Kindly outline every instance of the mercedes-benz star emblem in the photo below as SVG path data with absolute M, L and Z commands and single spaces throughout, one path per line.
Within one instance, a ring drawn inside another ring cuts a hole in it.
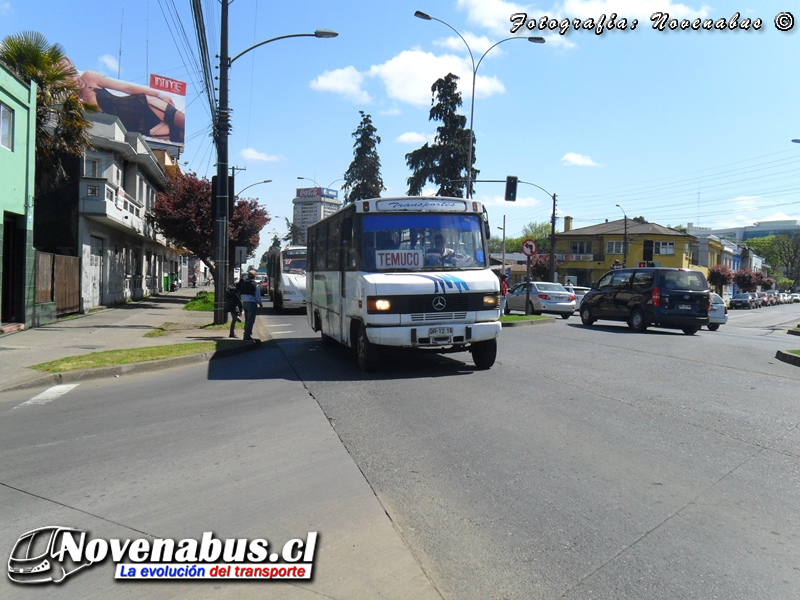
M 432 300 L 432 305 L 435 310 L 439 311 L 443 310 L 446 306 L 446 302 L 445 298 L 441 296 L 437 296 Z

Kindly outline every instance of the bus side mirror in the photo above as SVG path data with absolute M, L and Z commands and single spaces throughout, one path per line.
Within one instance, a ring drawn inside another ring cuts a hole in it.
M 489 223 L 488 212 L 484 206 L 482 216 L 484 224 L 485 236 L 486 240 L 489 240 L 491 236 L 491 231 Z

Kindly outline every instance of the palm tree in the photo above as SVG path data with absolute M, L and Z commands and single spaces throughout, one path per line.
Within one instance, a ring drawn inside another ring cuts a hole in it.
M 37 87 L 36 128 L 36 171 L 35 192 L 37 196 L 63 183 L 67 178 L 64 161 L 82 155 L 91 145 L 89 131 L 91 124 L 86 113 L 94 111 L 81 102 L 74 78 L 77 74 L 59 44 L 50 44 L 43 35 L 37 32 L 23 32 L 7 36 L 0 43 L 0 62 L 25 82 L 33 81 Z

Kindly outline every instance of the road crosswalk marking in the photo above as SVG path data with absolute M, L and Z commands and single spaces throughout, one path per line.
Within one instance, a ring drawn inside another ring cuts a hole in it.
M 79 385 L 80 384 L 67 384 L 57 385 L 50 388 L 14 408 L 18 408 L 23 406 L 36 405 L 42 405 L 54 400 L 67 393 Z

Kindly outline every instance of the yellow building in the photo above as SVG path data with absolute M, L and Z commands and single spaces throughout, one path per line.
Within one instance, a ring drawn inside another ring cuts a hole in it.
M 707 268 L 694 265 L 692 259 L 692 249 L 695 238 L 690 234 L 653 223 L 642 223 L 629 219 L 610 221 L 578 229 L 572 229 L 572 218 L 568 216 L 564 218 L 564 231 L 556 234 L 555 252 L 558 263 L 558 280 L 563 283 L 567 276 L 575 278 L 578 286 L 589 286 L 609 270 L 617 266 L 635 267 L 639 265 L 683 268 L 699 270 L 707 274 Z

